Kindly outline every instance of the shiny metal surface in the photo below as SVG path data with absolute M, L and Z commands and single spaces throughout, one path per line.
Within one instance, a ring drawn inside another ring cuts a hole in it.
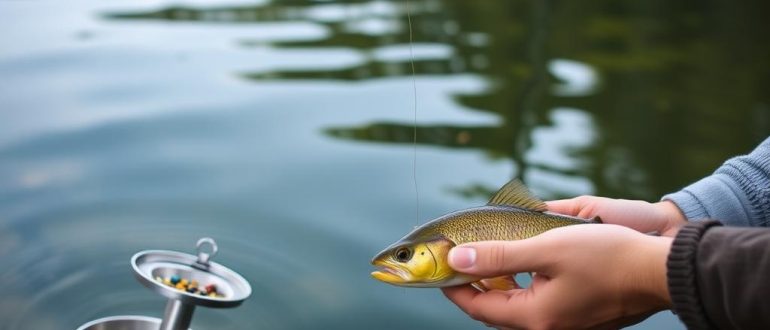
M 130 315 L 125 315 L 121 316 L 111 316 L 91 321 L 79 327 L 77 330 L 158 330 L 161 323 L 160 319 L 151 317 Z
M 199 257 L 188 254 L 173 251 L 157 250 L 148 250 L 135 254 L 130 261 L 139 282 L 156 292 L 170 299 L 175 299 L 187 304 L 218 308 L 226 308 L 238 306 L 251 295 L 251 288 L 248 282 L 241 276 L 235 272 L 215 262 L 210 261 L 207 271 L 194 267 Z M 213 297 L 197 295 L 181 291 L 167 286 L 154 279 L 158 277 L 168 277 L 172 275 L 176 275 L 203 283 L 211 283 L 217 286 L 217 291 L 224 297 Z
M 215 241 L 210 238 L 201 238 L 196 244 L 197 256 L 173 251 L 157 250 L 144 251 L 136 254 L 131 258 L 131 264 L 136 277 L 141 284 L 168 298 L 163 320 L 142 316 L 118 316 L 108 317 L 92 321 L 82 326 L 77 330 L 180 330 L 189 329 L 195 309 L 197 305 L 224 308 L 239 306 L 251 293 L 251 288 L 248 282 L 241 276 L 228 268 L 210 261 L 218 249 Z M 167 286 L 156 279 L 170 277 L 174 275 L 204 284 L 214 284 L 221 297 L 213 297 L 193 294 Z M 204 244 L 211 248 L 209 253 L 204 252 Z
M 160 326 L 160 330 L 183 330 L 188 328 L 192 320 L 192 317 L 195 309 L 195 305 L 186 304 L 178 300 L 170 299 L 167 304 L 166 307 L 163 320 Z
M 205 237 L 198 240 L 196 247 L 198 259 L 196 262 L 198 265 L 206 269 L 208 268 L 210 259 L 214 257 L 218 253 L 218 248 L 216 243 L 213 239 L 208 237 Z M 209 253 L 204 252 L 204 246 L 209 245 L 212 251 Z

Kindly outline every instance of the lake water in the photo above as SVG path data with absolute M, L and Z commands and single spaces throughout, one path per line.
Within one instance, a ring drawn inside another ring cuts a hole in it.
M 253 285 L 254 295 L 237 310 L 197 309 L 192 327 L 199 329 L 482 329 L 434 290 L 396 288 L 371 280 L 369 258 L 416 225 L 412 142 L 414 111 L 406 3 L 387 1 L 148 1 L 0 1 L 0 222 L 0 329 L 71 329 L 95 318 L 126 313 L 160 317 L 166 301 L 135 282 L 128 262 L 132 254 L 148 248 L 191 252 L 198 237 L 215 237 L 221 250 L 215 260 L 241 273 Z M 413 29 L 418 121 L 417 171 L 420 223 L 449 211 L 483 204 L 492 192 L 511 177 L 521 177 L 538 196 L 548 199 L 588 194 L 653 201 L 713 171 L 725 158 L 748 151 L 770 132 L 770 43 L 766 42 L 768 2 L 764 1 L 516 1 L 413 1 L 409 4 Z M 668 311 L 637 325 L 639 329 L 684 328 Z

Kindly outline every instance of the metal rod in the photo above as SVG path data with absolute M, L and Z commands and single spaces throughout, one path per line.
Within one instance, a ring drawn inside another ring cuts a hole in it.
M 163 320 L 160 326 L 160 330 L 188 330 L 192 319 L 193 313 L 196 305 L 186 304 L 179 300 L 173 299 L 169 299 L 168 303 L 167 303 L 164 315 Z

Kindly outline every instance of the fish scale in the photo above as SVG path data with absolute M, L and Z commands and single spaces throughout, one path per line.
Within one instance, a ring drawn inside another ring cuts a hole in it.
M 520 181 L 514 179 L 507 183 L 492 197 L 487 205 L 458 211 L 442 216 L 420 226 L 381 252 L 373 258 L 372 264 L 381 268 L 371 274 L 377 279 L 395 285 L 413 287 L 440 287 L 471 283 L 481 279 L 456 272 L 448 266 L 447 255 L 453 246 L 470 242 L 496 240 L 517 240 L 529 238 L 558 227 L 580 224 L 600 223 L 598 218 L 591 221 L 545 212 L 548 208 L 544 202 L 534 197 Z
M 569 225 L 586 223 L 586 221 L 557 215 L 529 211 L 513 207 L 501 206 L 483 206 L 454 212 L 436 219 L 417 228 L 409 235 L 405 236 L 404 241 L 412 241 L 441 236 L 449 239 L 457 245 L 470 242 L 492 240 L 517 240 L 534 236 L 554 228 Z

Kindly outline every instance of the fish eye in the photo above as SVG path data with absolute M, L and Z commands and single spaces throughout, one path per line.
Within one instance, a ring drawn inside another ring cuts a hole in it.
M 397 249 L 394 255 L 397 261 L 402 262 L 406 262 L 410 260 L 412 256 L 412 251 L 407 248 L 404 247 Z

